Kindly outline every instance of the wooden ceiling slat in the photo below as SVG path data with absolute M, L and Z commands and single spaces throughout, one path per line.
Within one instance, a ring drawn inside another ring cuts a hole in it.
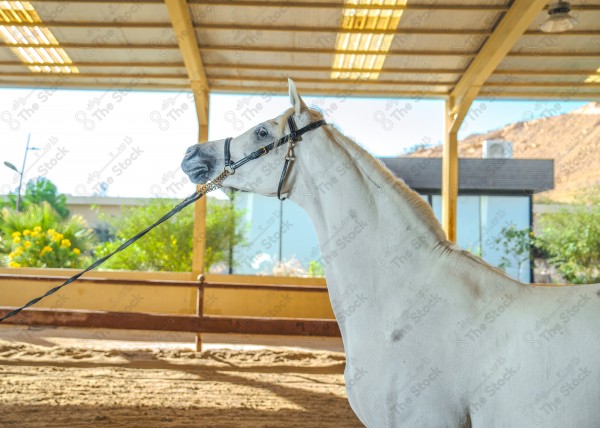
M 111 67 L 144 68 L 181 68 L 185 67 L 184 62 L 137 62 L 109 61 L 103 62 L 95 61 L 91 62 L 89 61 L 77 61 L 76 64 L 79 67 L 96 67 L 100 68 Z M 51 63 L 38 62 L 26 64 L 22 62 L 8 61 L 0 61 L 0 66 L 33 66 L 35 65 L 44 66 L 48 65 L 53 66 L 57 64 Z
M 113 78 L 132 79 L 141 78 L 164 79 L 183 79 L 187 81 L 189 80 L 188 74 L 155 74 L 133 73 L 79 73 L 74 73 L 68 77 L 71 78 Z M 22 77 L 35 76 L 39 78 L 55 78 L 59 76 L 64 78 L 65 74 L 51 73 L 38 73 L 34 74 L 30 72 L 0 72 L 0 76 Z
M 324 9 L 341 9 L 344 3 L 336 2 L 294 1 L 275 0 L 266 2 L 262 1 L 211 0 L 189 0 L 190 5 L 209 6 L 244 7 L 295 8 Z M 484 2 L 477 4 L 433 3 L 427 4 L 416 4 L 410 3 L 403 5 L 352 5 L 353 9 L 367 10 L 371 9 L 386 10 L 396 10 L 400 9 L 405 10 L 428 11 L 432 10 L 464 12 L 465 11 L 497 11 L 504 12 L 509 9 L 510 4 L 485 4 Z M 600 10 L 600 5 L 572 4 L 572 10 Z
M 205 66 L 212 69 L 254 70 L 273 71 L 291 71 L 338 72 L 356 72 L 369 71 L 365 69 L 355 68 L 346 69 L 323 66 L 312 66 L 278 65 L 277 66 L 258 64 L 237 64 L 215 63 L 206 63 Z M 594 74 L 599 74 L 596 69 L 577 70 L 577 69 L 559 69 L 554 70 L 550 69 L 542 70 L 510 69 L 495 70 L 494 74 L 501 75 L 565 75 L 588 76 Z M 391 68 L 385 67 L 380 73 L 411 74 L 455 74 L 465 72 L 462 68 L 448 69 L 418 68 Z
M 200 51 L 241 51 L 286 53 L 295 54 L 308 54 L 312 55 L 319 54 L 335 54 L 339 53 L 352 54 L 373 54 L 373 52 L 368 50 L 349 50 L 306 48 L 293 48 L 274 46 L 246 46 L 224 45 L 210 45 L 199 47 Z M 104 49 L 179 49 L 178 45 L 174 44 L 164 44 L 158 41 L 150 44 L 119 44 L 81 43 L 71 43 L 49 44 L 43 46 L 45 47 L 65 48 Z M 444 56 L 471 57 L 476 55 L 477 51 L 437 50 L 405 50 L 393 49 L 385 54 L 391 56 Z M 584 52 L 557 52 L 536 50 L 529 52 L 510 52 L 505 56 L 510 57 L 591 57 L 596 58 L 600 57 L 600 52 L 596 51 Z M 32 45 L 21 43 L 16 43 L 12 44 L 0 44 L 0 47 L 29 47 Z
M 412 80 L 408 81 L 388 79 L 366 80 L 334 79 L 304 78 L 302 77 L 291 76 L 296 83 L 338 84 L 342 85 L 347 84 L 357 84 L 369 86 L 388 85 L 417 86 L 452 86 L 456 84 L 456 80 L 446 81 L 424 80 Z M 573 87 L 589 87 L 591 88 L 600 87 L 600 82 L 576 82 L 572 81 L 544 82 L 529 81 L 525 82 L 484 82 L 482 87 L 563 87 L 566 85 Z M 287 76 L 249 76 L 208 76 L 209 81 L 238 81 L 242 78 L 244 81 L 259 82 L 268 82 L 275 83 L 284 81 Z
M 306 78 L 290 76 L 297 83 L 311 83 L 334 84 L 353 84 L 358 83 L 361 85 L 392 85 L 415 86 L 453 86 L 457 81 L 413 81 L 391 80 L 383 80 L 379 79 L 375 80 L 361 80 L 339 79 L 328 79 Z M 242 78 L 244 81 L 261 82 L 272 82 L 272 83 L 284 81 L 288 76 L 275 77 L 255 76 L 208 76 L 209 81 L 228 80 L 238 81 Z
M 195 30 L 255 31 L 266 31 L 300 33 L 306 32 L 313 33 L 337 33 L 342 29 L 338 26 L 325 27 L 315 26 L 260 25 L 252 25 L 229 23 L 203 23 L 192 25 Z M 481 35 L 486 36 L 491 34 L 492 30 L 480 29 L 424 28 L 400 28 L 396 29 L 344 29 L 344 33 L 395 35 L 455 35 L 462 36 Z M 53 28 L 112 28 L 135 29 L 170 29 L 172 24 L 157 22 L 128 22 L 106 21 L 44 21 L 45 26 Z M 552 34 L 553 37 L 575 36 L 584 37 L 593 37 L 600 36 L 600 31 L 590 29 L 586 30 L 574 30 L 566 32 Z M 531 30 L 523 34 L 530 36 L 541 36 L 548 37 L 548 33 Z M 10 23 L 16 27 L 31 27 L 31 23 Z

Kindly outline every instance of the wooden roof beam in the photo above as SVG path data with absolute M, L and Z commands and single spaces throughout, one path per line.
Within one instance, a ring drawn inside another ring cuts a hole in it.
M 531 23 L 543 10 L 548 0 L 515 0 L 484 44 L 452 91 L 451 96 L 453 100 L 451 114 L 454 115 L 451 131 L 456 132 L 462 122 L 455 119 L 467 113 L 464 109 L 468 110 L 470 104 L 464 103 L 462 99 L 472 98 L 474 89 L 478 91 L 484 83 L 510 51 L 520 37 L 524 34 Z
M 456 243 L 457 231 L 458 162 L 458 142 L 457 133 L 472 103 L 477 96 L 485 82 L 509 52 L 520 37 L 526 32 L 529 25 L 542 11 L 548 0 L 515 0 L 504 15 L 490 36 L 471 62 L 467 69 L 450 93 L 446 102 L 445 115 L 445 140 L 443 149 L 442 166 L 442 226 L 449 240 Z
M 190 81 L 190 85 L 193 92 L 200 127 L 208 125 L 208 93 L 209 89 L 196 35 L 186 0 L 165 0 L 171 21 Z

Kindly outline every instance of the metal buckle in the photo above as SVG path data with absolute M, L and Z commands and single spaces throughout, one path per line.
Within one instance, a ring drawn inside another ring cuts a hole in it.
M 289 140 L 288 143 L 288 150 L 285 159 L 291 161 L 295 160 L 293 149 L 294 145 L 294 141 L 293 140 Z
M 226 165 L 224 168 L 224 172 L 228 174 L 226 175 L 233 175 L 235 174 L 235 170 L 232 165 Z

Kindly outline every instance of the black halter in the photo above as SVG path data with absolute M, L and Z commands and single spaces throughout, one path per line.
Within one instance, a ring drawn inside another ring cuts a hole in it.
M 290 133 L 284 136 L 278 140 L 260 148 L 236 162 L 231 160 L 230 148 L 230 144 L 232 137 L 227 138 L 224 145 L 225 163 L 225 168 L 230 175 L 234 174 L 236 169 L 248 162 L 269 153 L 272 149 L 280 146 L 287 142 L 288 144 L 288 150 L 278 185 L 277 196 L 279 200 L 286 200 L 281 195 L 281 190 L 286 177 L 289 166 L 291 161 L 295 160 L 293 152 L 294 143 L 300 140 L 300 136 L 321 126 L 326 124 L 326 120 L 319 120 L 311 123 L 301 129 L 297 129 L 296 125 L 293 119 L 293 113 L 287 118 Z

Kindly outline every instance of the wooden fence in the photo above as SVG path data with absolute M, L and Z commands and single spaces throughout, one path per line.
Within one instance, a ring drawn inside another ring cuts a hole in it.
M 321 286 L 299 285 L 230 283 L 196 281 L 150 280 L 85 277 L 78 280 L 80 282 L 107 284 L 179 287 L 194 287 L 197 291 L 196 315 L 170 315 L 130 312 L 30 308 L 3 322 L 7 324 L 30 325 L 44 325 L 85 328 L 130 329 L 197 333 L 197 349 L 201 350 L 201 333 L 235 334 L 321 336 L 340 337 L 340 332 L 336 321 L 328 319 L 245 317 L 204 315 L 204 294 L 207 289 L 259 290 L 282 291 L 296 291 L 310 293 L 327 293 L 327 288 Z M 35 282 L 46 282 L 57 284 L 67 279 L 67 277 L 31 275 L 0 274 L 0 280 L 23 280 Z M 0 317 L 14 309 L 13 307 L 0 307 Z

